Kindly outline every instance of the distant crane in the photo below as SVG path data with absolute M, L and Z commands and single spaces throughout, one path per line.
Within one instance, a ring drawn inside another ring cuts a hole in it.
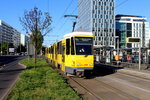
M 77 19 L 79 17 L 76 15 L 64 15 L 64 17 L 73 17 Z M 77 22 L 75 20 L 73 23 L 73 27 L 72 31 L 73 33 Z

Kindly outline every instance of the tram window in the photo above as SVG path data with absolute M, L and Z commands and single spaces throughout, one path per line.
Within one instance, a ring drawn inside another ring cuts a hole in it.
M 51 48 L 49 48 L 49 53 L 51 53 Z
M 57 53 L 60 54 L 59 45 L 60 43 L 58 41 L 57 46 Z
M 55 49 L 55 53 L 56 55 L 58 51 L 57 50 L 56 46 L 54 47 Z
M 76 54 L 79 55 L 92 55 L 92 45 L 76 45 Z
M 75 40 L 77 45 L 86 44 L 90 44 L 91 46 L 92 42 L 92 38 L 88 37 L 76 37 Z
M 54 52 L 53 45 L 51 49 L 52 49 L 52 58 L 54 58 Z
M 74 38 L 72 36 L 71 41 L 71 55 L 74 55 L 75 54 L 74 49 Z
M 52 53 L 52 48 L 50 48 L 50 53 Z
M 65 49 L 65 47 L 63 46 L 61 47 L 62 51 L 61 49 L 62 53 L 60 54 L 64 55 Z
M 52 46 L 52 54 L 54 54 L 54 50 Z
M 60 44 L 60 49 L 59 47 L 60 51 L 60 54 L 63 54 L 63 47 L 61 42 Z
M 66 55 L 69 55 L 70 53 L 70 39 L 66 39 Z
M 92 55 L 92 44 L 93 46 L 92 38 L 88 37 L 77 37 L 75 38 L 76 46 L 76 54 L 79 55 Z

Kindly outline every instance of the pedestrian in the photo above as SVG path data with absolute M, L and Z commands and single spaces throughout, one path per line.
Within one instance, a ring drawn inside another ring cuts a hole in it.
M 131 62 L 131 56 L 129 55 L 127 55 L 127 60 L 130 64 Z
M 119 61 L 119 54 L 116 54 L 115 56 L 115 60 L 118 61 Z

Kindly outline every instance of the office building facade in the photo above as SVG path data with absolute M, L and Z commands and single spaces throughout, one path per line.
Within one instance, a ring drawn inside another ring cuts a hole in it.
M 1 19 L 0 22 L 0 43 L 5 42 L 9 43 L 13 43 L 12 39 L 13 33 L 13 28 L 9 25 L 3 21 Z
M 137 43 L 127 43 L 127 38 L 140 38 L 141 42 L 141 47 L 147 47 L 149 42 L 150 37 L 149 28 L 149 23 L 148 23 L 146 18 L 140 16 L 124 15 L 116 15 L 116 35 L 120 37 L 119 38 L 120 43 L 119 41 L 120 48 L 139 48 L 139 44 Z
M 105 47 L 103 46 L 115 47 L 115 19 L 114 4 L 115 0 L 78 0 L 78 28 L 77 28 L 79 31 L 83 31 L 92 32 L 94 36 L 94 47 L 96 48 Z
M 19 46 L 20 42 L 20 32 L 19 32 L 14 28 L 5 22 L 1 20 L 0 21 L 0 44 L 4 42 L 8 43 L 12 43 L 14 46 L 15 47 Z
M 13 41 L 13 44 L 16 49 L 20 44 L 21 34 L 20 36 L 21 33 L 15 29 L 13 31 L 13 39 L 12 37 Z

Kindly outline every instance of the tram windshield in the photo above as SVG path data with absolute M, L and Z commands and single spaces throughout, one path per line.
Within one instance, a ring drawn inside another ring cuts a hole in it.
M 75 43 L 76 47 L 76 54 L 79 55 L 92 55 L 92 48 L 93 42 L 92 44 L 93 40 L 92 37 L 76 37 L 75 40 L 76 45 Z

